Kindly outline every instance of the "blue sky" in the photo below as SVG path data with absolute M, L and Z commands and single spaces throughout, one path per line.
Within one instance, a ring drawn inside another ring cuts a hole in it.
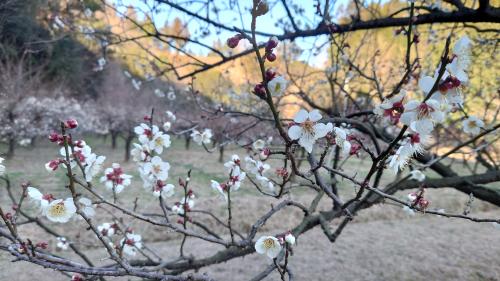
M 252 0 L 243 0 L 236 2 L 239 6 L 235 4 L 230 10 L 220 12 L 219 16 L 216 20 L 228 26 L 235 26 L 241 28 L 250 29 L 251 16 L 248 11 L 251 7 Z M 171 22 L 177 17 L 188 23 L 189 30 L 193 37 L 198 37 L 207 28 L 199 20 L 193 21 L 192 17 L 175 9 L 172 9 L 164 4 L 158 7 L 164 7 L 163 9 L 153 14 L 153 19 L 157 26 L 162 26 L 167 21 Z M 281 28 L 274 26 L 278 19 L 286 15 L 286 11 L 280 1 L 269 1 L 271 12 L 258 18 L 257 25 L 257 30 L 275 34 L 280 34 L 283 32 Z M 315 27 L 319 21 L 319 17 L 315 15 L 315 10 L 314 5 L 316 1 L 308 0 L 291 2 L 298 4 L 304 11 L 303 16 L 296 17 L 296 22 L 303 28 L 306 26 L 311 27 Z M 199 40 L 206 44 L 211 46 L 218 40 L 223 42 L 234 33 L 223 30 L 211 28 L 209 30 L 210 34 L 204 38 Z M 145 11 L 149 11 L 153 1 L 149 0 L 112 0 L 113 3 L 118 3 L 123 7 L 122 11 L 129 5 L 136 7 Z M 310 51 L 303 52 L 300 59 L 309 61 L 310 64 L 321 66 L 325 62 L 327 57 L 325 48 L 314 56 Z M 320 38 L 300 38 L 295 41 L 300 48 L 304 50 L 310 50 L 313 45 L 317 46 L 324 42 L 327 38 Z M 207 50 L 195 44 L 191 44 L 186 46 L 192 51 L 198 54 L 205 54 Z M 338 0 L 333 8 L 334 12 L 339 6 L 348 3 L 348 0 Z M 220 1 L 214 0 L 219 7 L 229 1 Z M 195 6 L 189 6 L 191 12 L 196 12 Z M 201 15 L 206 16 L 206 9 L 204 9 Z M 258 41 L 264 41 L 268 38 L 262 37 Z M 238 9 L 243 12 L 241 18 Z M 180 0 L 175 3 L 182 3 Z

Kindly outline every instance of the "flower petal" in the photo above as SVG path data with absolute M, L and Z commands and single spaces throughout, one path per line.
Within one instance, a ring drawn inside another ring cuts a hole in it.
M 303 132 L 303 131 L 302 127 L 295 125 L 294 125 L 289 128 L 288 133 L 289 137 L 293 140 L 297 140 L 298 139 L 302 136 Z
M 295 115 L 294 120 L 294 122 L 298 123 L 302 123 L 307 120 L 308 116 L 309 118 L 309 114 L 306 110 L 302 109 Z

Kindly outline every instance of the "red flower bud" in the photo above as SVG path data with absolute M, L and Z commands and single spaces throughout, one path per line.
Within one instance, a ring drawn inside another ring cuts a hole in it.
M 78 122 L 74 119 L 70 119 L 65 122 L 65 127 L 71 129 L 73 129 L 77 127 L 78 126 Z
M 276 56 L 274 53 L 268 53 L 266 56 L 267 60 L 270 62 L 271 62 L 275 61 L 277 57 Z
M 267 82 L 271 81 L 276 76 L 276 72 L 273 69 L 269 68 L 271 69 L 267 69 L 265 73 L 265 78 Z
M 266 99 L 266 93 L 264 85 L 261 82 L 254 87 L 254 89 L 253 93 L 258 96 L 258 97 L 262 99 Z

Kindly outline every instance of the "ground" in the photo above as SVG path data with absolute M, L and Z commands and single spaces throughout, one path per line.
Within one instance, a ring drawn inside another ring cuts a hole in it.
M 500 280 L 500 265 L 497 261 L 500 251 L 500 228 L 490 223 L 480 224 L 462 220 L 425 215 L 409 216 L 398 207 L 388 204 L 382 204 L 360 213 L 333 245 L 318 228 L 299 237 L 289 265 L 296 280 Z M 182 141 L 174 141 L 174 149 L 170 149 L 164 157 L 173 167 L 170 174 L 173 183 L 189 169 L 193 170 L 191 184 L 198 198 L 196 207 L 211 210 L 225 219 L 226 213 L 222 202 L 210 188 L 210 179 L 223 179 L 223 165 L 192 144 L 191 150 L 185 150 Z M 35 148 L 22 148 L 18 150 L 15 158 L 6 162 L 13 188 L 19 190 L 20 183 L 28 181 L 43 191 L 60 195 L 64 194 L 64 176 L 61 172 L 49 176 L 42 164 L 57 156 L 57 148 L 40 140 Z M 244 185 L 234 197 L 234 220 L 239 231 L 246 232 L 253 221 L 264 213 L 273 201 L 260 197 L 249 185 Z M 247 280 L 263 270 L 270 262 L 266 257 L 254 254 L 246 257 L 200 270 L 220 280 Z M 0 252 L 0 280 L 33 280 L 33 275 L 39 280 L 69 280 L 69 278 L 51 270 L 19 262 L 11 263 L 12 257 Z M 147 248 L 154 248 L 161 256 L 173 259 L 178 255 L 180 239 L 178 235 L 131 221 L 126 222 L 144 237 Z M 48 222 L 49 226 L 85 250 L 96 264 L 104 264 L 108 262 L 105 252 L 97 248 L 97 243 L 79 220 L 70 224 L 58 225 Z M 124 163 L 125 170 L 136 178 L 134 184 L 126 189 L 118 201 L 128 208 L 132 208 L 137 197 L 138 211 L 145 213 L 158 213 L 159 209 L 151 195 L 145 193 L 132 163 Z M 452 189 L 428 190 L 433 207 L 445 209 L 450 212 L 461 212 L 468 197 Z M 266 224 L 259 235 L 289 229 L 299 220 L 302 212 L 292 209 L 287 209 L 277 217 Z M 111 150 L 103 139 L 90 138 L 89 142 L 96 153 L 107 155 L 106 166 L 114 162 L 123 163 L 123 149 Z M 475 200 L 471 214 L 478 217 L 500 218 L 500 209 L 489 204 Z M 189 238 L 185 252 L 198 256 L 209 256 L 217 247 Z M 22 234 L 36 241 L 47 240 L 47 236 L 29 223 L 21 228 Z M 306 190 L 295 189 L 290 196 L 295 200 L 305 203 L 312 201 L 312 197 Z M 98 223 L 110 221 L 111 217 L 105 213 L 106 208 L 97 209 L 99 214 L 95 219 Z M 345 167 L 362 174 L 365 169 L 362 160 Z M 341 186 L 341 194 L 348 195 L 353 193 L 352 186 L 344 182 Z M 9 201 L 2 185 L 0 191 L 0 204 L 5 207 Z M 194 217 L 217 230 L 216 225 L 200 215 Z M 243 156 L 243 151 L 227 150 L 227 159 L 233 151 Z M 267 280 L 279 280 L 279 276 L 271 274 Z M 55 239 L 48 239 L 51 248 L 55 248 Z M 61 255 L 71 257 L 70 252 L 57 252 Z M 334 229 L 340 221 L 333 221 L 330 225 Z M 319 206 L 326 209 L 329 205 L 325 202 Z M 181 197 L 178 192 L 171 203 Z M 124 277 L 116 280 L 129 280 Z

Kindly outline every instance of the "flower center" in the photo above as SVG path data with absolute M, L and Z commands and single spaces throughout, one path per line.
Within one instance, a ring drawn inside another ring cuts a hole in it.
M 478 127 L 477 123 L 474 121 L 469 121 L 469 126 L 470 128 L 474 128 Z
M 418 107 L 417 112 L 417 119 L 422 119 L 427 118 L 431 115 L 429 114 L 434 111 L 434 109 L 425 103 L 423 103 Z
M 311 134 L 315 133 L 314 132 L 314 122 L 313 122 L 309 120 L 308 120 L 302 123 L 302 125 L 303 129 L 307 132 Z
M 159 165 L 153 165 L 153 169 L 155 173 L 160 173 L 161 171 L 161 166 Z
M 61 216 L 66 212 L 66 208 L 63 202 L 56 204 L 52 206 L 49 210 L 50 215 L 55 217 L 60 216 Z
M 267 249 L 269 249 L 273 247 L 275 242 L 274 241 L 273 239 L 269 238 L 268 238 L 264 240 L 263 243 L 264 247 Z

